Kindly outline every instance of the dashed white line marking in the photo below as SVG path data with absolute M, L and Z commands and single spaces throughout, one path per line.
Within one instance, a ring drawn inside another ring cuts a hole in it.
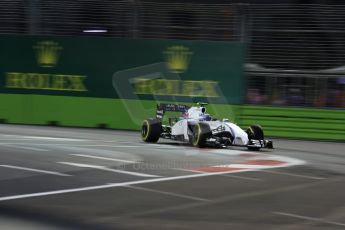
M 23 149 L 27 150 L 38 151 L 48 151 L 50 150 L 40 148 L 30 147 L 25 146 L 13 145 L 5 145 L 7 146 L 15 148 Z
M 101 189 L 116 187 L 120 187 L 118 186 L 114 186 L 113 184 L 109 184 L 107 185 L 93 186 L 81 188 L 69 189 L 60 190 L 45 192 L 35 193 L 19 195 L 9 196 L 4 197 L 0 197 L 0 201 L 14 200 L 19 199 L 37 197 L 39 197 L 51 195 L 63 194 L 77 192 L 94 190 Z
M 245 154 L 249 154 L 253 156 L 257 156 L 264 155 L 263 153 L 259 152 L 248 152 L 241 150 L 222 149 L 211 149 L 206 152 L 209 152 L 215 154 L 223 155 L 234 156 L 240 156 Z
M 91 168 L 106 171 L 118 173 L 125 174 L 142 177 L 161 177 L 157 175 L 156 175 L 141 173 L 129 171 L 120 170 L 116 169 L 109 168 L 104 166 L 87 164 L 74 163 L 70 162 L 56 162 L 58 163 L 72 166 L 86 168 Z
M 71 176 L 71 175 L 58 172 L 43 170 L 31 168 L 24 167 L 11 165 L 0 165 L 0 167 L 15 169 L 20 170 L 36 172 L 41 173 L 54 175 L 61 176 Z
M 27 194 L 11 196 L 4 197 L 0 197 L 0 201 L 20 199 L 34 197 L 46 196 L 51 195 L 70 193 L 84 191 L 96 190 L 110 188 L 120 187 L 133 185 L 142 184 L 161 182 L 167 181 L 187 179 L 219 175 L 235 173 L 244 172 L 248 172 L 255 171 L 255 169 L 242 169 L 234 171 L 228 171 L 204 173 L 195 174 L 171 177 L 165 177 L 149 179 L 119 183 L 102 185 L 78 188 L 53 191 Z M 305 162 L 301 160 L 279 156 L 280 161 L 283 157 L 284 160 L 288 160 L 289 163 L 279 167 L 286 167 L 304 164 Z M 85 164 L 80 164 L 68 162 L 59 162 L 62 163 L 73 164 L 74 166 L 85 167 Z M 96 166 L 97 168 L 102 167 L 103 171 L 105 167 L 100 166 Z M 127 173 L 133 173 L 126 171 L 121 171 Z M 88 168 L 91 165 L 87 165 Z
M 206 202 L 211 200 L 202 198 L 191 196 L 180 194 L 169 192 L 163 191 L 152 189 L 142 187 L 134 186 L 123 186 L 126 187 L 138 190 L 150 192 L 166 195 L 182 198 L 193 200 Z
M 320 186 L 320 183 L 311 182 L 307 183 L 290 185 L 285 187 L 271 188 L 266 189 L 234 194 L 230 193 L 229 195 L 216 198 L 207 202 L 188 203 L 180 205 L 172 206 L 166 206 L 162 208 L 152 209 L 148 211 L 140 211 L 136 213 L 127 214 L 117 217 L 119 218 L 140 217 L 159 213 L 160 214 L 169 212 L 182 210 L 186 211 L 188 209 L 197 208 L 201 209 L 207 205 L 215 205 L 221 203 L 225 203 L 231 201 L 235 201 L 243 199 L 253 198 L 254 197 L 271 195 L 283 192 L 287 192 L 296 191 L 307 188 L 311 188 L 315 186 Z M 333 180 L 332 183 L 337 182 L 342 182 L 344 178 L 338 179 Z M 331 183 L 328 180 L 327 183 Z
M 116 148 L 139 148 L 142 146 L 136 145 L 103 145 L 106 146 Z
M 64 144 L 56 143 L 35 143 L 17 142 L 0 142 L 0 145 L 22 145 L 29 144 L 32 146 L 45 146 L 70 147 L 103 147 L 118 148 L 116 147 L 123 148 L 138 148 L 142 146 L 127 145 L 125 146 L 109 145 L 91 144 L 70 144 L 62 143 Z M 18 141 L 18 139 L 15 140 Z M 0 141 L 4 141 L 2 140 L 0 140 Z
M 64 145 L 62 146 L 73 147 L 103 147 L 118 148 L 116 147 L 123 148 L 138 148 L 142 146 L 136 145 L 109 145 L 101 144 L 103 145 L 99 144 L 70 144 L 68 145 Z
M 10 134 L 12 135 L 5 135 L 3 136 L 11 137 L 15 137 L 27 139 L 33 139 L 48 140 L 65 141 L 85 141 L 87 140 L 79 139 L 68 138 L 56 137 L 49 137 L 37 136 L 21 135 L 14 135 Z M 18 140 L 17 138 L 16 140 Z
M 213 167 L 220 168 L 234 168 L 243 169 L 241 168 L 248 169 L 256 169 L 269 168 L 265 165 L 255 165 L 239 164 L 230 164 L 226 165 L 218 165 Z
M 101 160 L 112 161 L 126 163 L 138 163 L 137 161 L 133 161 L 121 159 L 113 158 L 104 157 L 92 155 L 80 154 L 70 154 L 70 155 L 82 157 L 94 159 L 99 159 Z
M 304 175 L 292 173 L 282 172 L 277 171 L 265 170 L 260 170 L 260 171 L 269 173 L 273 174 L 277 174 L 290 176 L 304 178 L 310 179 L 321 180 L 327 179 L 328 178 L 321 177 L 317 177 Z
M 232 175 L 222 174 L 224 175 L 219 175 L 221 176 L 233 178 L 243 179 L 247 180 L 256 181 L 263 181 L 262 179 L 258 178 L 249 177 L 243 176 L 238 176 Z M 186 172 L 190 172 L 202 174 L 206 172 L 203 172 L 194 170 L 186 169 L 174 168 L 174 170 L 184 171 Z
M 233 178 L 248 180 L 253 181 L 263 181 L 263 179 L 251 177 L 244 176 L 230 175 L 221 175 L 221 176 Z
M 300 219 L 312 221 L 319 222 L 319 223 L 335 225 L 340 226 L 345 226 L 345 223 L 336 222 L 334 221 L 330 221 L 319 218 L 305 216 L 293 214 L 292 213 L 278 212 L 273 212 L 273 214 L 285 216 L 287 216 Z
M 0 201 L 12 200 L 19 199 L 37 197 L 52 195 L 71 193 L 85 191 L 104 189 L 111 188 L 127 186 L 141 184 L 169 181 L 186 179 L 202 177 L 218 175 L 233 173 L 236 173 L 234 172 L 219 172 L 217 173 L 203 173 L 199 174 L 187 175 L 171 177 L 166 177 L 158 178 L 133 181 L 119 183 L 109 184 L 94 186 L 84 187 L 80 188 L 68 189 L 52 191 L 36 193 L 17 195 L 12 196 L 0 197 Z M 252 171 L 250 170 L 244 170 L 241 172 L 246 171 Z
M 182 146 L 177 146 L 162 144 L 150 144 L 150 147 L 153 147 L 159 149 L 180 149 L 181 147 Z M 144 144 L 140 144 L 143 145 L 147 145 L 147 143 L 142 143 Z
M 126 152 L 114 150 L 113 149 L 93 148 L 82 147 L 62 146 L 55 146 L 58 148 L 64 150 L 62 151 L 66 151 L 66 150 L 72 153 L 86 155 L 95 155 L 96 152 L 98 156 L 99 155 L 112 157 L 115 156 L 117 158 L 126 158 L 129 156 L 133 156 L 134 159 L 141 159 L 139 156 Z
M 206 173 L 204 172 L 198 171 L 190 169 L 176 168 L 173 169 L 175 170 L 187 172 L 200 173 L 198 174 Z

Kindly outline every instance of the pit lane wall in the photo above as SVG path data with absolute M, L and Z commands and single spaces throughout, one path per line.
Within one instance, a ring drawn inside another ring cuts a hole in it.
M 242 43 L 168 40 L 137 40 L 106 38 L 46 37 L 26 36 L 0 36 L 0 51 L 0 121 L 6 123 L 71 126 L 80 127 L 105 127 L 117 129 L 138 130 L 143 118 L 154 117 L 156 102 L 180 102 L 190 104 L 197 101 L 206 101 L 211 103 L 208 107 L 210 113 L 219 118 L 229 118 L 244 127 L 250 124 L 262 124 L 268 136 L 321 139 L 345 140 L 345 111 L 341 110 L 286 108 L 243 106 L 243 94 L 245 86 L 242 67 L 244 62 L 245 47 Z

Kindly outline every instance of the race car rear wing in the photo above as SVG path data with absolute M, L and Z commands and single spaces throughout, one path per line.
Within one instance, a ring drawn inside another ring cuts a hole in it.
M 161 104 L 157 104 L 156 117 L 156 118 L 161 120 L 163 117 L 166 111 L 176 112 L 180 112 L 182 113 L 187 112 L 190 107 L 186 105 L 178 104 L 167 104 L 163 103 Z

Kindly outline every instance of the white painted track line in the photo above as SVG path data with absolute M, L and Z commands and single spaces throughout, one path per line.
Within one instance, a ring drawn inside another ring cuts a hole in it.
M 344 228 L 345 224 L 345 223 L 336 222 L 334 221 L 330 221 L 319 218 L 305 216 L 293 214 L 292 213 L 278 212 L 271 212 L 274 214 L 278 215 L 291 217 L 299 219 L 307 220 L 317 222 L 324 224 L 328 224 L 332 225 L 343 226 Z
M 138 190 L 150 192 L 166 195 L 171 196 L 187 199 L 193 200 L 206 202 L 210 200 L 193 196 L 191 196 L 180 194 L 169 192 L 163 191 L 152 189 L 142 187 L 134 186 L 123 186 L 126 187 Z
M 249 172 L 258 170 L 256 169 L 240 169 L 242 170 L 220 172 L 200 173 L 189 175 L 155 178 L 142 180 L 125 182 L 119 183 L 109 184 L 94 186 L 78 188 L 61 190 L 51 191 L 47 192 L 35 193 L 19 195 L 3 197 L 0 197 L 0 201 L 9 200 L 20 199 L 34 197 L 46 196 L 50 195 L 70 193 L 75 192 L 95 190 L 111 188 L 142 184 L 161 182 L 167 181 L 187 179 L 203 177 L 210 176 L 223 175 L 242 172 Z M 110 170 L 114 172 L 130 174 L 137 173 L 107 168 L 103 166 L 93 165 L 89 165 L 76 163 L 66 162 L 59 162 L 57 163 L 68 164 L 73 166 L 82 167 L 89 167 L 108 171 Z M 282 160 L 282 158 L 287 161 L 287 164 L 282 165 L 279 167 L 287 167 L 304 164 L 304 161 L 286 157 L 279 156 L 277 160 Z M 269 168 L 276 168 L 275 167 L 266 167 Z
M 56 162 L 58 163 L 72 166 L 84 168 L 90 168 L 95 169 L 112 172 L 118 173 L 125 174 L 142 177 L 160 177 L 160 176 L 149 174 L 135 172 L 129 171 L 120 170 L 116 169 L 108 168 L 104 166 L 94 165 L 88 164 L 84 164 L 69 162 Z
M 38 136 L 22 135 L 18 135 L 10 134 L 12 135 L 7 134 L 6 135 L 2 135 L 2 136 L 9 137 L 21 138 L 28 139 L 34 139 L 45 140 L 62 141 L 86 141 L 83 139 L 66 138 L 60 137 L 54 137 Z M 17 140 L 19 139 L 14 139 Z
M 222 176 L 232 178 L 242 179 L 246 180 L 255 181 L 263 181 L 262 179 L 258 178 L 256 178 L 244 176 L 231 175 L 223 174 L 224 175 L 219 175 Z M 174 170 L 184 171 L 186 172 L 190 172 L 202 174 L 207 173 L 205 172 L 204 172 L 193 170 L 186 169 L 174 168 Z
M 31 168 L 24 167 L 11 165 L 0 165 L 0 167 L 14 169 L 28 171 L 40 173 L 53 175 L 62 176 L 72 176 L 70 175 L 58 172 L 43 170 Z
M 111 158 L 99 156 L 92 155 L 80 154 L 71 154 L 69 155 L 75 156 L 88 158 L 95 159 L 99 159 L 101 160 L 112 161 L 126 163 L 132 163 L 130 164 L 139 163 L 136 161 L 125 160 L 123 159 Z
M 225 149 L 210 149 L 205 152 L 207 152 L 215 154 L 223 155 L 234 156 L 240 156 L 246 154 L 248 154 L 254 156 L 261 156 L 265 155 L 264 153 L 260 152 L 249 152 L 241 150 Z
M 220 176 L 226 177 L 240 179 L 252 181 L 262 181 L 264 180 L 260 178 L 250 177 L 245 176 L 229 175 L 222 175 Z
M 129 156 L 135 156 L 132 154 L 122 152 L 124 151 L 119 151 L 111 149 L 96 148 L 80 147 L 64 146 L 55 146 L 65 152 L 69 151 L 68 152 L 71 154 L 77 154 L 85 156 L 87 155 L 90 156 L 98 156 L 100 155 L 105 156 L 109 156 L 111 157 L 114 156 L 118 158 L 113 158 L 121 160 L 121 158 L 126 158 Z M 137 161 L 141 159 L 140 157 L 136 156 L 135 160 L 137 160 Z M 135 162 L 132 159 L 131 163 Z
M 141 146 L 128 145 L 124 146 L 110 145 L 90 144 L 75 144 L 71 143 L 67 144 L 63 143 L 64 144 L 58 143 L 36 143 L 18 142 L 1 142 L 4 140 L 0 140 L 0 144 L 1 145 L 22 145 L 29 144 L 32 146 L 48 146 L 67 147 L 101 147 L 120 148 L 140 148 Z M 16 141 L 18 141 L 17 139 Z
M 9 147 L 22 149 L 36 151 L 49 151 L 49 150 L 41 148 L 32 147 L 22 146 L 17 145 L 13 145 L 7 144 L 9 145 L 5 145 Z
M 204 172 L 198 171 L 190 169 L 176 168 L 172 168 L 175 170 L 187 172 L 191 172 L 201 174 L 206 173 Z
M 120 145 L 110 145 L 102 144 L 104 145 L 98 144 L 64 144 L 39 144 L 42 145 L 50 145 L 66 147 L 73 148 L 72 150 L 78 150 L 83 151 L 86 149 L 78 148 L 75 147 L 103 147 L 118 148 L 116 147 L 123 148 L 139 148 L 142 146 L 128 145 L 124 146 Z M 113 151 L 112 150 L 108 150 L 102 149 L 109 152 L 109 151 Z M 95 150 L 100 150 L 98 149 L 92 149 Z
M 181 149 L 181 146 L 177 146 L 165 144 L 150 144 L 150 147 L 153 147 L 159 149 Z M 143 146 L 147 146 L 149 144 L 145 143 L 139 143 Z
M 235 173 L 236 172 L 219 172 L 217 173 L 207 173 L 188 175 L 171 177 L 167 177 L 148 179 L 143 180 L 133 181 L 118 183 L 109 184 L 94 186 L 84 187 L 80 188 L 68 189 L 52 191 L 36 193 L 17 195 L 12 196 L 0 197 L 0 201 L 12 200 L 28 198 L 45 196 L 70 193 L 85 191 L 97 190 L 111 188 L 128 186 L 132 185 L 143 184 L 160 182 L 178 180 L 194 178 L 209 176 L 220 175 L 224 174 Z M 252 171 L 250 170 L 244 170 L 241 172 L 246 171 Z
M 328 178 L 321 177 L 317 177 L 304 175 L 292 173 L 283 172 L 277 171 L 265 170 L 261 170 L 259 171 L 273 174 L 277 174 L 290 176 L 304 178 L 308 179 L 321 180 L 327 179 Z
M 268 167 L 265 165 L 258 165 L 242 164 L 230 164 L 226 165 L 218 165 L 213 167 L 220 168 L 234 168 L 243 169 L 241 168 L 246 169 L 257 169 L 255 170 L 259 169 L 266 168 Z M 274 166 L 270 166 L 270 168 L 272 167 Z

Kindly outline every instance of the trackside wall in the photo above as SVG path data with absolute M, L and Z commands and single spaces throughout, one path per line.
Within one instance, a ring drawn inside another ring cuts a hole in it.
M 210 113 L 219 118 L 229 118 L 244 127 L 254 123 L 262 124 L 268 136 L 321 139 L 345 140 L 345 110 L 290 108 L 243 106 L 245 85 L 243 71 L 245 47 L 243 43 L 235 42 L 219 42 L 168 40 L 138 40 L 111 38 L 16 36 L 0 36 L 1 51 L 0 56 L 0 121 L 9 123 L 24 124 L 55 125 L 85 127 L 102 127 L 138 130 L 143 119 L 154 116 L 157 102 L 177 102 L 191 104 L 197 101 L 205 101 L 211 103 L 208 107 Z
M 117 129 L 139 130 L 143 118 L 154 117 L 156 102 L 151 100 L 140 100 L 78 97 L 42 95 L 4 94 L 0 94 L 0 118 L 3 122 L 22 124 L 33 124 L 44 125 L 55 124 L 65 126 L 90 127 L 105 127 Z M 265 131 L 268 136 L 280 137 L 314 139 L 335 140 L 345 141 L 345 110 L 289 108 L 233 105 L 214 104 L 207 107 L 211 114 L 215 114 L 219 118 L 230 118 L 244 128 L 250 124 L 260 124 L 264 127 Z

